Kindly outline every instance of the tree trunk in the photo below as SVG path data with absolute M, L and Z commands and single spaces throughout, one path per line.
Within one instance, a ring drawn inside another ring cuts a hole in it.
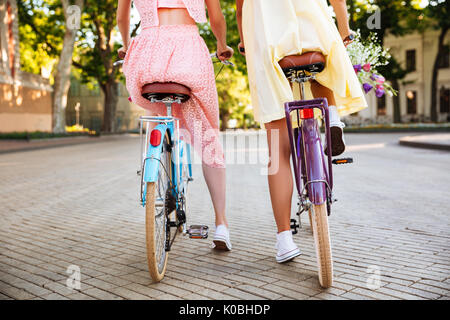
M 116 111 L 119 97 L 118 82 L 114 79 L 107 82 L 102 88 L 104 95 L 104 114 L 102 127 L 102 131 L 110 133 L 116 131 L 115 120 Z
M 222 131 L 226 131 L 228 128 L 228 122 L 230 117 L 228 112 L 220 115 L 221 121 L 220 126 L 220 130 Z
M 439 64 L 441 57 L 444 53 L 444 42 L 445 36 L 449 28 L 442 28 L 439 36 L 438 47 L 438 52 L 435 59 L 433 67 L 432 75 L 431 94 L 431 104 L 430 108 L 431 112 L 431 122 L 437 122 L 438 120 L 437 104 L 438 76 L 439 68 Z
M 401 116 L 400 103 L 400 99 L 399 95 L 397 95 L 393 97 L 393 122 L 396 123 L 401 123 Z M 399 84 L 398 79 L 393 79 L 392 82 L 392 88 L 398 92 L 399 92 Z
M 61 133 L 65 132 L 66 121 L 65 120 L 65 115 L 67 104 L 69 88 L 70 88 L 70 78 L 74 45 L 77 33 L 77 29 L 67 25 L 66 23 L 66 27 L 62 50 L 60 55 L 56 73 L 54 79 L 55 80 L 53 88 L 52 104 L 53 112 L 52 122 L 53 132 L 57 133 Z M 63 8 L 66 19 L 66 21 L 68 20 L 67 9 L 70 5 L 69 0 L 62 0 Z M 82 12 L 83 6 L 83 0 L 78 0 L 74 3 L 79 6 Z

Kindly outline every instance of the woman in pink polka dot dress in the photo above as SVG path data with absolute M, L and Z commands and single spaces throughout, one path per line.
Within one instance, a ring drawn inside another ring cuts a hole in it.
M 124 45 L 119 51 L 119 56 L 124 59 L 123 71 L 126 78 L 126 85 L 133 102 L 145 109 L 152 115 L 166 115 L 166 107 L 161 103 L 152 103 L 141 96 L 141 92 L 144 85 L 155 82 L 174 82 L 182 84 L 191 89 L 191 99 L 181 105 L 173 104 L 173 115 L 180 119 L 180 126 L 188 132 L 183 137 L 193 145 L 202 160 L 203 173 L 210 192 L 215 212 L 216 226 L 214 241 L 217 248 L 231 250 L 229 238 L 228 225 L 225 215 L 225 168 L 224 153 L 219 137 L 219 112 L 217 92 L 215 84 L 214 70 L 208 49 L 195 24 L 207 22 L 205 8 L 207 6 L 212 30 L 217 40 L 217 51 L 219 59 L 224 60 L 229 59 L 233 54 L 233 50 L 226 43 L 226 23 L 218 0 L 133 0 L 140 15 L 142 32 L 136 37 L 130 40 L 130 18 L 131 0 L 118 0 L 117 21 Z

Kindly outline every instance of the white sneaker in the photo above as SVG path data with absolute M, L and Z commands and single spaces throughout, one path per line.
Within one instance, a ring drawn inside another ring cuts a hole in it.
M 341 120 L 336 106 L 332 106 L 332 105 L 328 107 L 329 113 L 330 127 L 335 127 L 344 128 L 345 126 L 345 125 Z
M 340 119 L 336 106 L 329 106 L 329 115 L 331 136 L 332 150 L 332 156 L 337 156 L 341 154 L 345 151 L 345 142 L 343 134 L 343 129 L 345 125 Z M 328 149 L 325 140 L 325 144 L 324 151 L 327 156 L 328 154 Z
M 219 250 L 224 250 L 229 251 L 233 248 L 232 247 L 230 240 L 229 232 L 228 228 L 224 225 L 223 224 L 218 226 L 217 225 L 213 239 L 213 248 L 215 248 Z
M 301 253 L 299 249 L 293 240 L 291 230 L 287 230 L 289 231 L 284 231 L 277 234 L 277 241 L 276 246 L 277 250 L 276 261 L 280 263 L 286 262 L 300 255 Z

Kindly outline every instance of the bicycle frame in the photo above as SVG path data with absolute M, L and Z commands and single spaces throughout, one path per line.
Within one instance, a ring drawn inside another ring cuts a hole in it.
M 291 112 L 306 109 L 316 108 L 320 109 L 325 120 L 325 133 L 327 145 L 331 147 L 331 138 L 329 121 L 328 106 L 326 98 L 320 98 L 322 99 L 302 100 L 285 103 L 285 110 L 293 163 L 295 176 L 296 186 L 303 205 L 306 200 L 306 195 L 313 204 L 319 205 L 331 199 L 331 195 L 333 186 L 332 169 L 332 159 L 328 155 L 328 167 L 325 162 L 325 156 L 323 151 L 317 119 L 314 118 L 302 119 L 298 129 L 299 135 L 296 142 L 294 141 L 291 117 Z

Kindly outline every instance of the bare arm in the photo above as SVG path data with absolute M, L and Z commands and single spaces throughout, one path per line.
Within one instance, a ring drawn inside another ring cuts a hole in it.
M 335 12 L 338 26 L 338 29 L 342 39 L 346 38 L 351 32 L 349 25 L 348 14 L 346 2 L 346 0 L 330 0 L 330 4 L 331 4 Z
M 244 38 L 242 28 L 242 9 L 244 1 L 245 0 L 236 0 L 236 16 L 238 29 L 240 37 L 240 42 L 238 46 L 239 50 L 239 52 L 243 55 L 245 55 Z
M 117 22 L 120 33 L 122 38 L 123 46 L 119 51 L 119 57 L 123 59 L 125 55 L 128 48 L 129 43 L 130 39 L 130 20 L 131 0 L 118 0 L 117 18 Z
M 217 40 L 217 54 L 221 60 L 225 59 L 229 59 L 233 54 L 233 50 L 227 46 L 227 30 L 226 21 L 224 16 L 222 12 L 219 0 L 205 0 L 208 11 L 212 31 L 215 36 Z
M 242 9 L 244 1 L 245 0 L 236 0 L 236 12 L 237 24 L 239 32 L 240 38 L 243 45 L 244 43 L 244 39 L 242 29 Z

